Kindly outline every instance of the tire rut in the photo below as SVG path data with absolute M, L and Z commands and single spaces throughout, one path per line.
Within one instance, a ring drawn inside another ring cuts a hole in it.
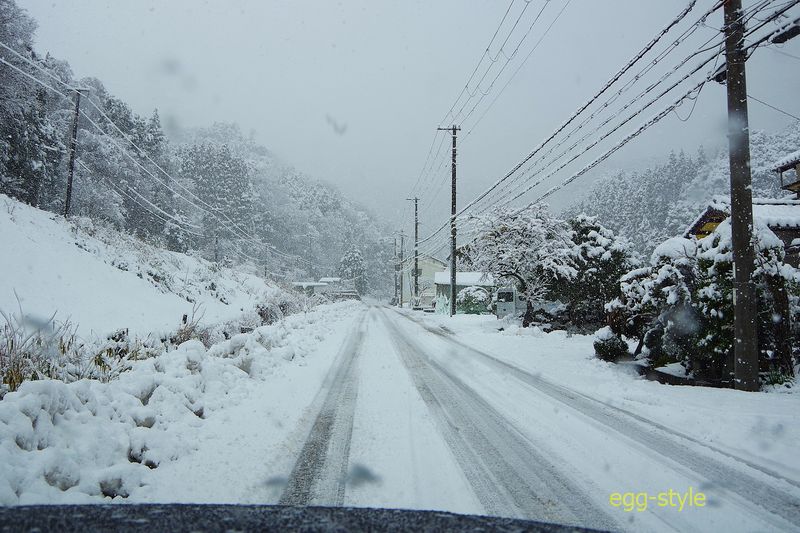
M 642 445 L 648 450 L 684 467 L 706 479 L 722 493 L 733 493 L 748 502 L 797 526 L 800 522 L 800 500 L 780 488 L 727 465 L 712 457 L 694 452 L 681 443 L 680 438 L 703 446 L 713 452 L 722 454 L 774 479 L 777 484 L 785 483 L 797 487 L 797 483 L 779 474 L 729 453 L 723 451 L 627 411 L 594 399 L 571 389 L 555 384 L 455 339 L 448 333 L 430 327 L 404 315 L 397 313 L 401 316 L 450 343 L 477 356 L 490 365 L 509 374 L 530 387 L 587 417 Z
M 616 530 L 619 526 L 602 508 L 598 507 L 549 460 L 540 452 L 495 409 L 466 384 L 448 372 L 427 356 L 422 348 L 382 313 L 382 317 L 398 352 L 415 385 L 481 503 L 489 514 L 519 517 L 557 523 Z
M 342 506 L 344 499 L 354 414 L 358 388 L 358 383 L 355 366 L 366 334 L 366 311 L 359 318 L 340 349 L 335 368 L 331 370 L 323 383 L 320 394 L 326 391 L 321 407 L 292 470 L 279 501 L 280 505 L 317 505 Z

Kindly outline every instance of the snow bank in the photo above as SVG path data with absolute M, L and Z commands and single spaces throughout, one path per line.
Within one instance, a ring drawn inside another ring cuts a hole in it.
M 166 332 L 175 329 L 184 314 L 191 316 L 196 307 L 205 325 L 233 319 L 254 308 L 256 304 L 281 293 L 281 289 L 258 276 L 219 266 L 198 258 L 153 247 L 125 234 L 81 218 L 70 220 L 33 208 L 0 194 L 0 249 L 4 253 L 0 268 L 0 310 L 18 313 L 18 306 L 32 320 L 43 324 L 56 312 L 56 321 L 71 321 L 83 337 L 92 334 L 102 337 L 118 329 L 128 329 L 130 333 L 144 336 L 153 332 Z
M 193 452 L 199 427 L 222 409 L 239 402 L 247 395 L 246 380 L 267 381 L 279 365 L 311 354 L 332 330 L 334 325 L 361 305 L 353 301 L 317 307 L 313 312 L 295 315 L 206 349 L 198 340 L 185 342 L 172 352 L 134 363 L 132 369 L 110 383 L 83 380 L 67 384 L 51 380 L 25 382 L 17 392 L 7 394 L 0 402 L 0 505 L 96 502 L 102 498 L 123 499 L 147 484 L 152 470 Z
M 482 350 L 542 378 L 681 432 L 698 440 L 779 472 L 796 482 L 800 480 L 800 469 L 797 462 L 797 443 L 800 438 L 800 390 L 796 385 L 792 388 L 774 387 L 767 393 L 749 393 L 727 389 L 663 385 L 638 376 L 622 365 L 605 362 L 595 358 L 592 335 L 569 335 L 562 331 L 543 333 L 532 328 L 515 328 L 508 325 L 509 320 L 498 320 L 490 316 L 455 316 L 411 314 L 414 318 L 432 326 L 445 327 L 461 341 Z

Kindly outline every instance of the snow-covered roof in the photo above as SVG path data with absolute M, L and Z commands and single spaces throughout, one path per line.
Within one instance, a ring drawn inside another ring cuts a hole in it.
M 754 198 L 753 203 L 753 217 L 755 222 L 759 222 L 773 229 L 791 229 L 800 228 L 800 200 L 786 199 Z M 688 227 L 684 236 L 696 235 L 708 221 L 712 226 L 716 222 L 720 222 L 730 215 L 730 202 L 727 197 L 715 196 L 706 209 Z M 703 233 L 700 237 L 705 236 Z
M 762 222 L 771 228 L 800 228 L 800 201 L 788 201 L 784 203 L 758 204 L 754 200 L 753 209 L 753 218 L 757 221 Z
M 456 272 L 456 285 L 467 286 L 486 286 L 490 287 L 495 285 L 493 277 L 489 274 L 481 272 Z M 439 272 L 434 273 L 434 283 L 438 285 L 450 285 L 450 270 Z
M 795 166 L 800 163 L 800 150 L 798 150 L 789 154 L 777 161 L 772 164 L 772 170 L 779 172 L 782 172 Z
M 296 287 L 308 288 L 311 287 L 321 287 L 329 285 L 323 282 L 305 281 L 301 281 L 299 282 L 292 282 L 292 285 Z
M 324 283 L 337 283 L 341 282 L 341 278 L 339 277 L 322 277 L 324 278 L 320 278 L 319 282 Z

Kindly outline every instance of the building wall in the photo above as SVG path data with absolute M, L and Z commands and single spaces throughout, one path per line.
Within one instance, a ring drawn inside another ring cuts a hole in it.
M 420 295 L 423 306 L 429 306 L 432 302 L 435 296 L 434 277 L 435 272 L 441 272 L 447 268 L 444 262 L 425 256 L 419 256 L 419 268 L 421 272 L 419 278 Z M 403 298 L 404 302 L 410 302 L 413 295 L 413 257 L 411 263 L 411 269 L 404 273 L 403 286 Z

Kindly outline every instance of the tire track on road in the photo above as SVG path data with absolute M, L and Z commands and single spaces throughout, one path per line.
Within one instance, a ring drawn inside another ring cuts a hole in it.
M 322 385 L 315 404 L 324 396 L 320 409 L 296 461 L 279 501 L 280 505 L 318 505 L 339 506 L 343 505 L 358 384 L 355 366 L 366 335 L 367 316 L 371 311 L 363 311 L 339 351 L 336 365 L 329 373 Z
M 731 467 L 710 456 L 702 455 L 681 444 L 675 439 L 685 439 L 693 443 L 702 445 L 713 452 L 722 454 L 774 479 L 777 484 L 784 483 L 797 487 L 797 483 L 777 473 L 729 453 L 723 451 L 627 411 L 605 403 L 563 386 L 558 385 L 487 353 L 472 347 L 454 338 L 448 333 L 429 326 L 398 312 L 398 314 L 438 336 L 447 342 L 471 353 L 490 365 L 509 374 L 521 382 L 585 416 L 644 446 L 655 453 L 696 473 L 710 481 L 720 491 L 734 493 L 744 500 L 783 519 L 796 526 L 800 523 L 800 499 L 777 486 L 761 480 L 747 473 Z
M 617 523 L 549 460 L 533 446 L 531 442 L 471 388 L 430 359 L 419 345 L 381 312 L 382 317 L 399 354 L 415 385 L 487 513 L 495 515 L 520 517 L 564 524 L 607 529 L 618 529 Z

